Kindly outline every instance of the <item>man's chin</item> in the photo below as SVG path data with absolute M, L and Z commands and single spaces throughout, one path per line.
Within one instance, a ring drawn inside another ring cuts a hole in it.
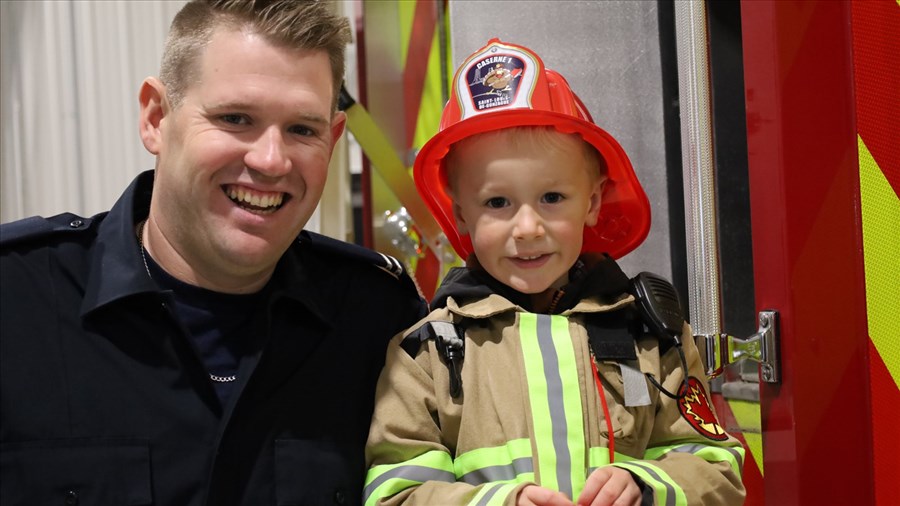
M 240 234 L 240 237 L 225 238 L 223 255 L 232 263 L 239 267 L 248 269 L 261 268 L 275 264 L 290 244 L 277 244 L 264 238 L 247 234 Z

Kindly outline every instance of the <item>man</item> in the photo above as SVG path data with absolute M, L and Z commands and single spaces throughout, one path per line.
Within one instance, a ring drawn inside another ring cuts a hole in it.
M 68 214 L 45 219 L 36 217 L 0 227 L 0 504 L 176 505 L 350 504 L 359 502 L 364 473 L 363 451 L 372 409 L 374 386 L 389 338 L 421 317 L 425 308 L 409 277 L 382 255 L 302 230 L 321 196 L 332 150 L 346 121 L 336 106 L 349 30 L 346 20 L 330 14 L 323 2 L 194 0 L 175 16 L 158 78 L 147 78 L 140 89 L 140 134 L 144 145 L 157 159 L 155 170 L 140 174 L 110 211 L 87 219 Z

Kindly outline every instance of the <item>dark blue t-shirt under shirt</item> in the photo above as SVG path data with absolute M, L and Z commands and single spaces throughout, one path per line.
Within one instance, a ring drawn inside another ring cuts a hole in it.
M 227 294 L 213 291 L 185 283 L 169 275 L 147 255 L 146 259 L 151 276 L 161 288 L 172 291 L 174 296 L 174 313 L 189 333 L 193 344 L 209 374 L 222 378 L 237 376 L 240 359 L 254 339 L 253 334 L 252 320 L 264 290 L 253 294 Z M 233 381 L 212 381 L 223 408 L 227 404 L 240 377 Z

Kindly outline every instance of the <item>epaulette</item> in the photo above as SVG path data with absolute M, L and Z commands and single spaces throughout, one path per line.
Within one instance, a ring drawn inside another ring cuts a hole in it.
M 70 213 L 63 213 L 58 215 L 47 218 L 39 216 L 34 216 L 0 225 L 0 245 L 7 247 L 29 241 L 38 240 L 57 233 L 80 232 L 89 229 L 94 219 L 86 218 Z
M 324 253 L 331 255 L 336 255 L 370 264 L 385 272 L 400 281 L 404 276 L 404 267 L 397 259 L 379 252 L 320 234 L 303 230 L 298 238 L 300 244 L 308 245 Z

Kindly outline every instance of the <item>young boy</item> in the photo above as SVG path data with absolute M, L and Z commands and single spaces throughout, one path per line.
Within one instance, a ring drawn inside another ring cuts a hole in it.
M 649 205 L 623 150 L 611 136 L 597 127 L 561 75 L 544 68 L 541 59 L 528 49 L 493 39 L 458 68 L 439 132 L 420 152 L 414 168 L 417 187 L 467 267 L 450 271 L 432 303 L 432 314 L 392 342 L 378 388 L 375 412 L 367 446 L 366 504 L 586 504 L 734 505 L 743 503 L 743 448 L 719 426 L 709 401 L 702 366 L 687 324 L 679 342 L 644 332 L 626 276 L 613 261 L 638 246 L 649 230 Z M 500 89 L 487 80 L 500 65 L 509 82 Z

